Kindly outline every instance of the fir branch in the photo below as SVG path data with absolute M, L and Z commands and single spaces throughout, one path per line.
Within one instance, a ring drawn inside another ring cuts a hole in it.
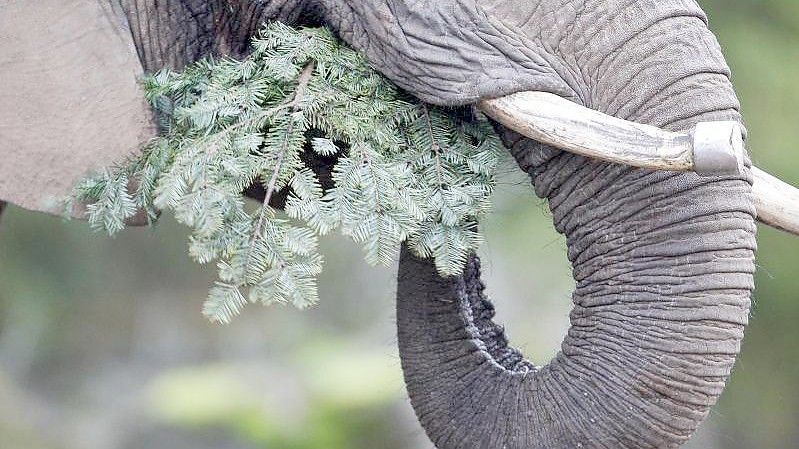
M 192 228 L 188 253 L 201 264 L 216 260 L 220 279 L 211 289 L 202 312 L 213 321 L 227 323 L 249 302 L 290 303 L 303 308 L 317 301 L 316 278 L 323 268 L 316 237 L 336 229 L 362 245 L 367 262 L 386 265 L 397 259 L 400 243 L 406 240 L 417 256 L 434 258 L 438 271 L 445 276 L 461 274 L 469 253 L 475 251 L 481 240 L 476 220 L 488 211 L 501 144 L 486 120 L 463 109 L 444 109 L 424 104 L 403 93 L 371 68 L 366 58 L 341 44 L 327 29 L 293 29 L 275 22 L 265 26 L 253 43 L 253 53 L 243 61 L 228 59 L 198 61 L 179 73 L 166 70 L 144 78 L 146 96 L 158 113 L 163 135 L 145 148 L 141 156 L 77 184 L 72 201 L 87 201 L 90 225 L 114 233 L 123 227 L 126 220 L 142 207 L 153 221 L 164 211 L 171 211 L 178 221 Z M 326 189 L 300 154 L 306 146 L 322 157 L 337 156 Z M 258 211 L 250 212 L 241 193 L 255 182 L 263 182 L 266 196 Z M 289 189 L 285 208 L 290 220 L 280 218 L 270 203 L 279 189 Z

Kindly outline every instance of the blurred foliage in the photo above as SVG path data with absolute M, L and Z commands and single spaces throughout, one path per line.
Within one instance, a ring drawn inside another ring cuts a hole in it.
M 303 343 L 307 346 L 289 358 L 296 366 L 291 375 L 296 391 L 286 390 L 284 382 L 265 384 L 246 380 L 252 378 L 259 379 L 270 368 L 256 364 L 249 366 L 226 364 L 187 367 L 166 372 L 154 379 L 147 389 L 152 413 L 164 422 L 184 426 L 204 428 L 211 427 L 222 428 L 259 447 L 295 449 L 314 449 L 368 447 L 370 441 L 383 441 L 386 448 L 402 448 L 402 442 L 392 438 L 389 430 L 391 415 L 386 410 L 396 399 L 396 393 L 402 386 L 401 374 L 391 366 L 381 354 L 364 351 L 345 343 L 334 344 L 330 341 Z
M 371 268 L 363 263 L 357 247 L 341 239 L 322 239 L 322 252 L 333 254 L 320 281 L 321 305 L 303 312 L 282 307 L 252 308 L 230 327 L 210 326 L 200 315 L 201 301 L 214 272 L 191 264 L 186 255 L 184 230 L 168 219 L 152 230 L 132 230 L 112 239 L 91 232 L 86 225 L 11 208 L 0 222 L 0 446 L 4 449 L 318 449 L 409 449 L 430 448 L 407 403 L 395 347 L 392 270 Z M 799 239 L 762 227 L 759 236 L 757 289 L 743 350 L 724 396 L 688 447 L 707 449 L 789 448 L 799 441 L 799 291 Z M 513 342 L 540 364 L 557 352 L 568 322 L 569 298 L 573 286 L 561 236 L 554 233 L 545 204 L 532 196 L 525 179 L 509 166 L 495 198 L 495 211 L 485 225 L 488 242 L 483 248 L 489 292 L 496 301 L 499 321 L 506 323 Z M 748 125 L 750 151 L 756 164 L 795 184 L 799 183 L 799 137 L 795 132 L 799 114 L 799 3 L 795 0 L 700 0 L 729 61 Z
M 799 441 L 799 347 L 799 270 L 799 239 L 761 225 L 759 232 L 758 269 L 753 307 L 743 349 L 728 387 L 711 417 L 721 448 L 776 448 L 795 447 Z M 795 185 L 799 184 L 799 135 L 796 128 L 799 120 L 799 2 L 792 0 L 702 0 L 702 4 L 708 13 L 712 30 L 716 32 L 733 73 L 733 81 L 740 98 L 749 133 L 748 144 L 754 163 Z

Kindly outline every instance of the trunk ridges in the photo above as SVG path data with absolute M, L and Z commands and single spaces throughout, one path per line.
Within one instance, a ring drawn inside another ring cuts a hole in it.
M 408 390 L 420 420 L 439 449 L 504 447 L 510 449 L 577 447 L 610 448 L 649 448 L 676 447 L 688 439 L 721 393 L 739 351 L 753 287 L 754 220 L 746 177 L 706 180 L 691 174 L 653 172 L 591 161 L 568 154 L 550 154 L 533 141 L 505 136 L 516 154 L 531 156 L 519 162 L 531 175 L 538 191 L 547 193 L 556 228 L 566 236 L 577 286 L 570 328 L 555 359 L 539 370 L 508 345 L 502 328 L 493 323 L 493 307 L 485 296 L 477 258 L 471 260 L 462 278 L 439 279 L 432 264 L 402 253 L 398 294 L 399 343 Z M 526 165 L 529 160 L 543 161 L 541 165 Z

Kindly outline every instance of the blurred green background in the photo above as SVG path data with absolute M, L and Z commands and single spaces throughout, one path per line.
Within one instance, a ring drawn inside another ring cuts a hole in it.
M 392 269 L 366 267 L 356 246 L 335 237 L 322 242 L 327 261 L 320 288 L 322 302 L 304 313 L 287 307 L 252 307 L 226 328 L 207 323 L 200 315 L 201 303 L 215 272 L 187 260 L 184 229 L 167 218 L 154 228 L 130 230 L 113 239 L 91 232 L 83 222 L 70 222 L 9 207 L 0 223 L 0 446 L 4 449 L 272 449 L 415 449 L 432 447 L 415 421 L 405 394 L 395 343 Z M 725 394 L 688 448 L 799 448 L 799 239 L 762 227 L 759 236 L 757 289 L 744 348 Z M 496 210 L 487 223 L 488 242 L 483 249 L 488 288 L 514 343 L 538 364 L 552 358 L 567 327 L 572 283 L 562 237 L 554 233 L 544 202 L 533 197 L 525 179 L 509 166 L 496 199 Z M 749 145 L 756 165 L 799 185 L 799 2 L 795 0 L 702 0 L 732 68 L 750 133 Z

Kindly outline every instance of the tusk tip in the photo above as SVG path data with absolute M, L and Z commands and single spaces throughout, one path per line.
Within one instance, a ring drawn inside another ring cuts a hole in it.
M 693 148 L 694 170 L 702 176 L 734 175 L 742 173 L 744 162 L 744 145 L 742 132 L 740 124 L 734 121 L 718 121 L 714 122 L 701 122 L 697 124 L 693 132 Z

